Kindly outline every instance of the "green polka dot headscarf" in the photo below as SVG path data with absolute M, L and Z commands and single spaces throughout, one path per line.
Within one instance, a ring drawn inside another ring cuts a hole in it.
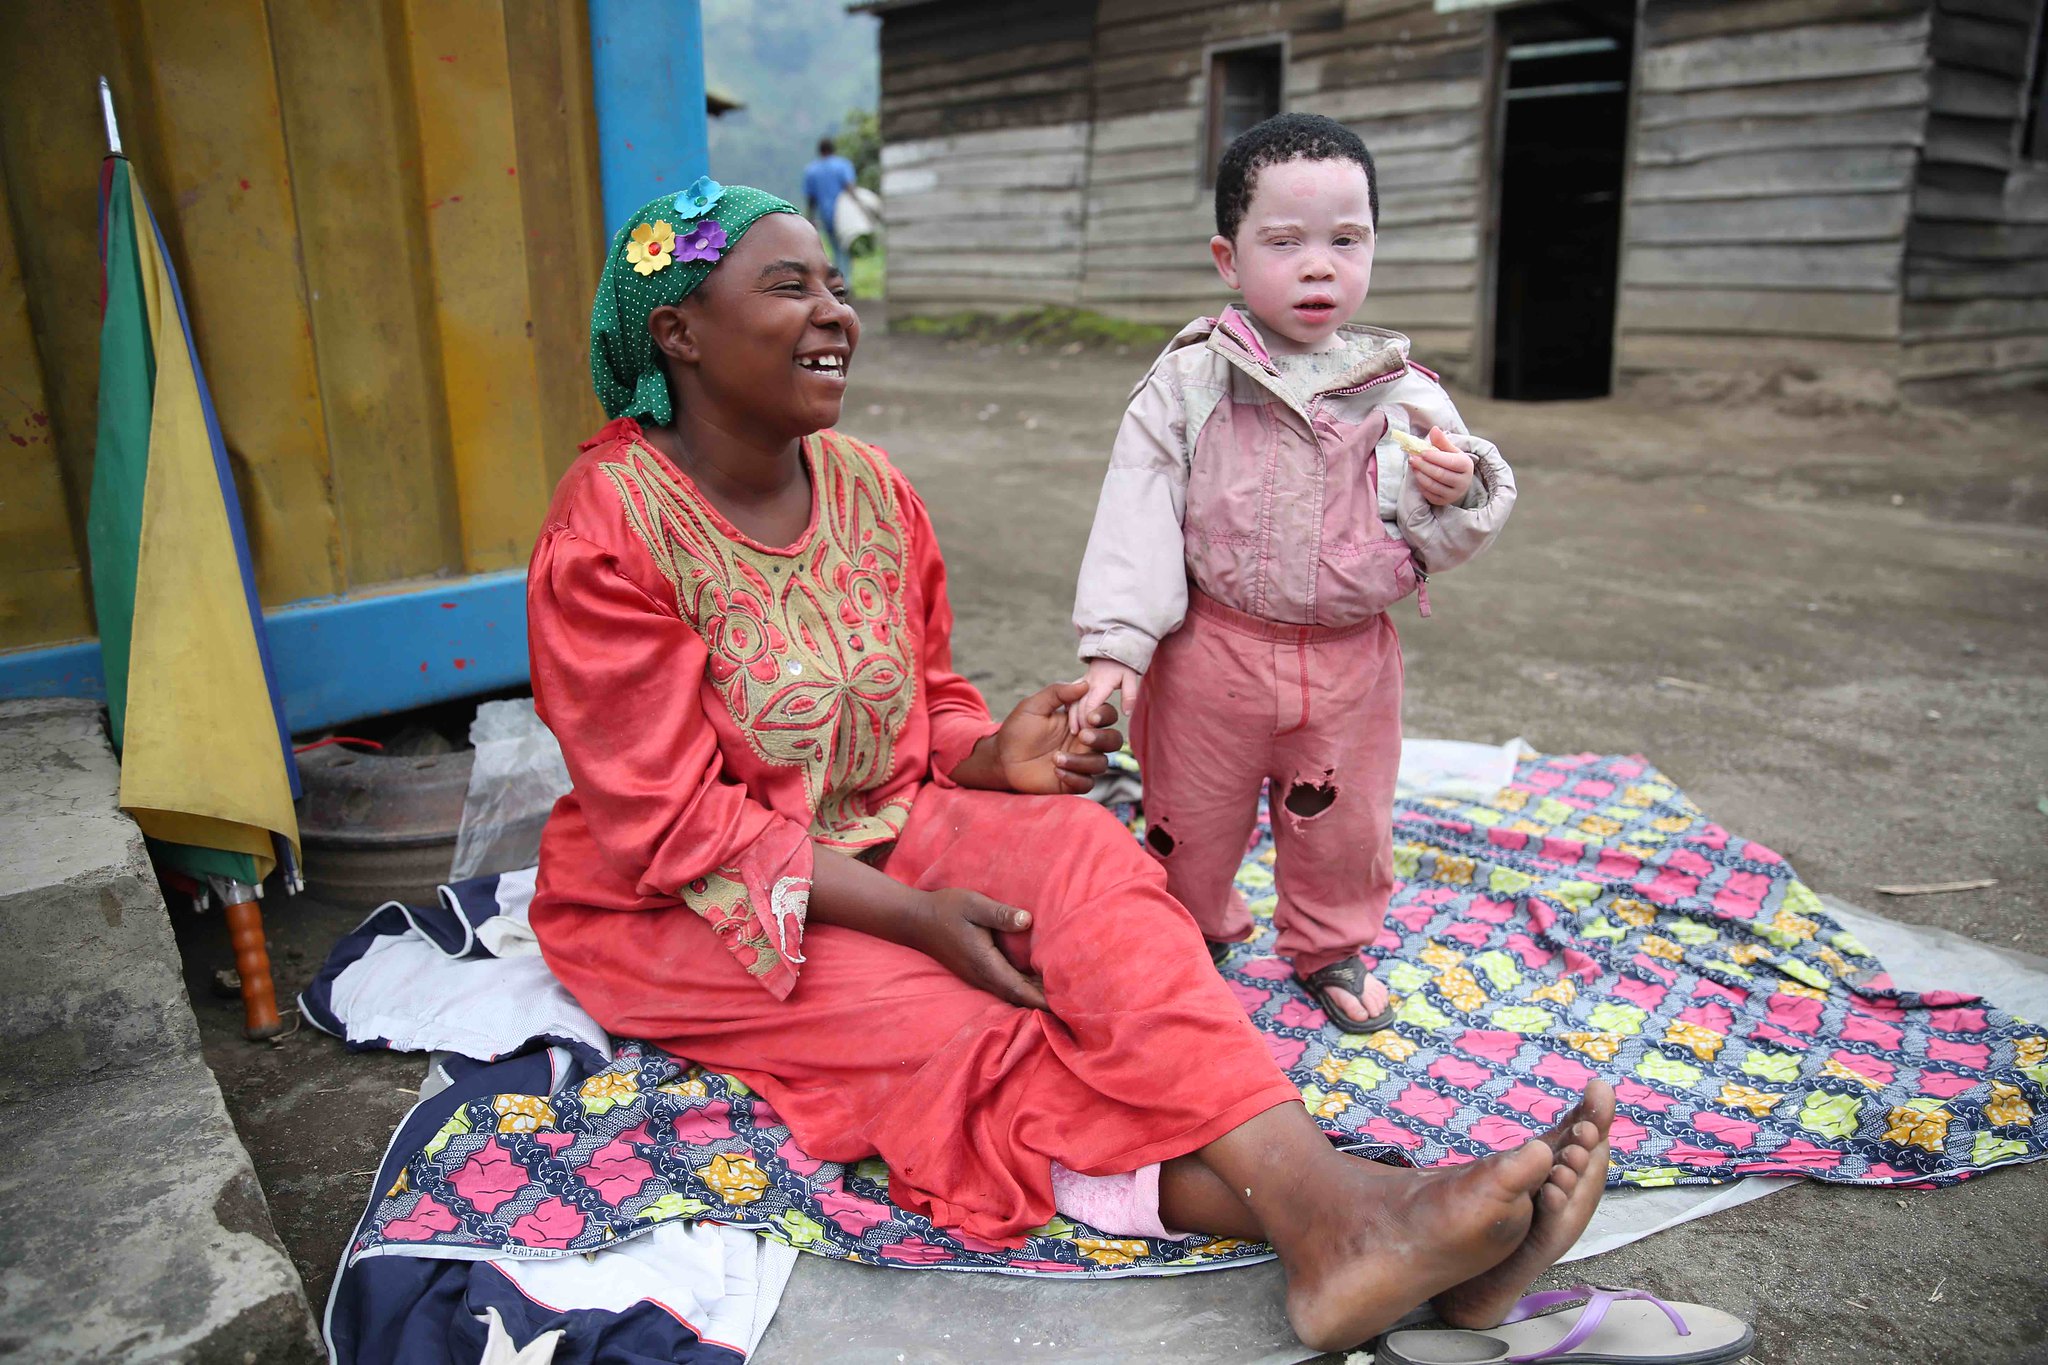
M 760 217 L 779 212 L 797 213 L 793 204 L 746 185 L 726 187 L 704 176 L 682 192 L 662 196 L 643 206 L 614 236 L 599 282 L 591 320 L 590 363 L 596 393 L 609 418 L 630 417 L 664 426 L 673 420 L 671 397 L 647 324 L 654 309 L 679 303 L 702 283 L 720 259 Z

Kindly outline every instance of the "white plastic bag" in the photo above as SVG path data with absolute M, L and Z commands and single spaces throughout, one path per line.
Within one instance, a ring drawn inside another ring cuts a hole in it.
M 860 238 L 881 230 L 882 203 L 878 195 L 864 187 L 856 185 L 849 187 L 838 196 L 832 212 L 832 232 L 842 245 L 849 247 Z
M 481 703 L 470 730 L 475 757 L 449 876 L 452 880 L 531 867 L 536 864 L 542 828 L 556 800 L 570 790 L 571 782 L 557 741 L 537 716 L 532 698 Z

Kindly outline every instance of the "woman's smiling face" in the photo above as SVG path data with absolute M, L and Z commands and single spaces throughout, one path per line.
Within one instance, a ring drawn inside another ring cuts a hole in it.
M 726 414 L 744 418 L 764 434 L 796 438 L 836 424 L 840 416 L 850 363 L 860 332 L 860 321 L 848 300 L 845 280 L 828 260 L 815 228 L 801 216 L 779 212 L 762 217 L 729 249 L 701 285 L 680 307 L 688 322 L 687 337 L 665 341 L 657 327 L 657 343 L 670 359 L 672 377 L 680 363 L 691 368 L 705 398 Z
M 1319 350 L 1360 308 L 1369 288 L 1375 241 L 1368 176 L 1363 166 L 1349 159 L 1298 159 L 1259 168 L 1249 205 L 1234 239 L 1212 238 L 1212 252 L 1219 272 L 1230 287 L 1240 290 L 1251 313 L 1275 336 L 1277 350 Z

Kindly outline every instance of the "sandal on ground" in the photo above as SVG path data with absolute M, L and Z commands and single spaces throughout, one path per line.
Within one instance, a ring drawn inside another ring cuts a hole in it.
M 1234 942 L 1210 940 L 1205 939 L 1212 964 L 1220 970 L 1224 966 L 1232 952 L 1239 945 Z
M 1583 1286 L 1522 1297 L 1500 1327 L 1482 1331 L 1451 1329 L 1403 1330 L 1389 1333 L 1378 1343 L 1375 1359 L 1384 1365 L 1710 1365 L 1739 1361 L 1755 1343 L 1751 1326 L 1718 1309 L 1690 1303 L 1668 1303 L 1642 1290 Z
M 1363 962 L 1354 954 L 1306 976 L 1296 975 L 1295 980 L 1322 1009 L 1330 1024 L 1346 1034 L 1365 1034 L 1383 1030 L 1395 1022 L 1396 1012 L 1391 1001 L 1381 1012 L 1363 1020 L 1353 1019 L 1341 1010 L 1330 994 L 1333 988 L 1345 990 L 1361 1002 L 1368 973 Z

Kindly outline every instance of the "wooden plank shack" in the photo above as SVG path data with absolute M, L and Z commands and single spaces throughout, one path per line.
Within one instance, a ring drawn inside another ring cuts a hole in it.
M 889 298 L 897 315 L 1000 311 L 1079 301 L 1089 126 L 1089 76 L 1094 40 L 1095 0 L 1043 0 L 1029 4 L 880 4 L 870 7 L 882 17 L 880 124 L 884 140 L 882 185 L 890 237 Z
M 1089 177 L 1081 303 L 1111 315 L 1168 323 L 1180 323 L 1227 300 L 1206 248 L 1215 226 L 1207 131 L 1210 53 L 1247 43 L 1278 42 L 1284 55 L 1281 107 L 1327 114 L 1355 129 L 1376 155 L 1382 208 L 1375 286 L 1361 318 L 1410 332 L 1433 366 L 1461 373 L 1471 362 L 1482 288 L 1477 210 L 1481 191 L 1487 30 L 1483 17 L 1436 14 L 1429 2 L 1340 4 L 1327 0 L 1168 4 L 1152 0 L 1101 0 L 1096 33 L 1094 147 Z
M 1639 32 L 1636 123 L 1627 197 L 1616 362 L 1623 373 L 1680 368 L 1764 368 L 1793 364 L 1893 370 L 1900 336 L 1901 260 L 1926 118 L 1928 0 L 1725 0 L 1649 0 Z
M 1358 130 L 1379 161 L 1382 205 L 1381 269 L 1364 318 L 1415 333 L 1433 364 L 1456 372 L 1472 358 L 1484 279 L 1479 231 L 1489 32 L 1485 16 L 1436 14 L 1429 0 L 1084 0 L 966 5 L 885 0 L 869 7 L 881 17 L 884 196 L 891 239 L 890 303 L 897 316 L 1075 303 L 1117 317 L 1173 324 L 1214 308 L 1229 298 L 1208 257 L 1215 212 L 1207 139 L 1209 55 L 1247 44 L 1281 44 L 1284 107 L 1328 113 Z
M 1362 318 L 1411 333 L 1428 362 L 1476 385 L 1490 378 L 1507 54 L 1516 0 L 1007 0 L 970 6 L 938 0 L 880 0 L 892 304 L 903 314 L 1074 303 L 1120 317 L 1177 324 L 1226 298 L 1208 258 L 1215 63 L 1252 45 L 1280 54 L 1280 107 L 1324 113 L 1359 131 L 1378 163 L 1382 217 L 1374 286 Z M 1617 377 L 1671 369 L 1859 368 L 1926 382 L 2020 383 L 2048 375 L 2048 150 L 2027 127 L 2042 85 L 2040 0 L 1639 0 L 1635 30 L 1614 339 Z
M 2048 146 L 2027 146 L 2028 97 L 2040 98 L 2040 0 L 1939 0 L 1932 13 L 1930 99 L 1924 152 L 1915 177 L 1905 252 L 1900 376 L 1909 389 L 1948 386 L 1986 387 L 2038 382 L 2048 375 Z

